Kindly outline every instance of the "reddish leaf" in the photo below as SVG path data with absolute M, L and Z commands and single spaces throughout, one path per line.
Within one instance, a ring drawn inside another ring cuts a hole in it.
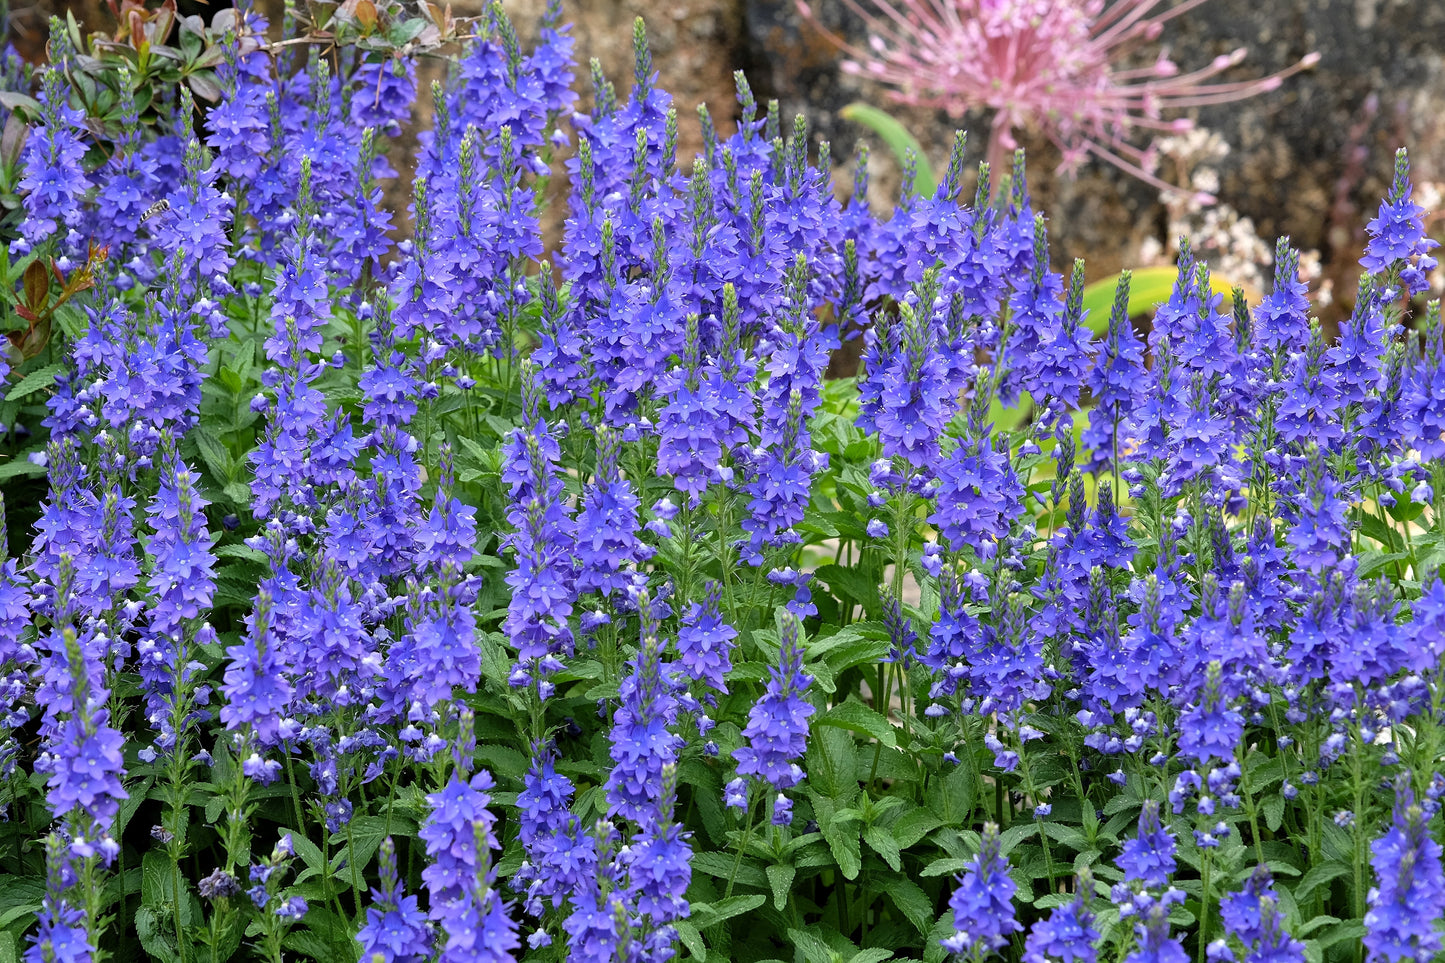
M 19 345 L 20 352 L 25 360 L 29 360 L 37 356 L 43 351 L 49 340 L 51 331 L 51 320 L 47 317 L 26 333 Z
M 24 276 L 24 304 L 37 312 L 43 310 L 49 301 L 49 277 L 46 267 L 38 261 L 33 261 L 26 269 Z

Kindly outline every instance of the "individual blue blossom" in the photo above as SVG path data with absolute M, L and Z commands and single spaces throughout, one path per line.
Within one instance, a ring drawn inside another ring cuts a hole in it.
M 1408 772 L 1398 778 L 1392 826 L 1371 844 L 1371 860 L 1376 882 L 1368 894 L 1368 909 L 1364 918 L 1366 959 L 1370 961 L 1431 961 L 1441 950 L 1442 940 L 1438 922 L 1445 917 L 1445 874 L 1441 867 L 1441 846 L 1433 839 L 1422 807 L 1416 803 Z
M 278 738 L 282 719 L 290 705 L 293 689 L 287 677 L 286 667 L 278 653 L 272 625 L 273 596 L 262 587 L 253 609 L 246 619 L 247 629 L 241 642 L 227 648 L 228 663 L 222 685 L 225 701 L 219 712 L 221 721 L 231 730 L 247 725 L 263 745 L 271 744 Z
M 1275 254 L 1275 272 L 1272 290 L 1255 308 L 1253 318 L 1255 340 L 1268 351 L 1273 352 L 1281 348 L 1296 350 L 1309 338 L 1309 312 L 1308 287 L 1299 277 L 1300 252 L 1291 246 L 1288 237 L 1280 237 L 1277 242 Z
M 82 140 L 84 113 L 69 105 L 69 84 L 62 69 L 51 68 L 43 71 L 39 100 L 41 119 L 25 142 L 22 158 L 23 175 L 17 186 L 23 197 L 25 216 L 18 231 L 28 247 L 36 247 L 54 236 L 66 239 L 67 233 L 80 229 L 83 203 L 89 185 L 82 163 L 87 149 Z M 64 246 L 77 254 L 82 245 L 78 239 Z
M 1043 216 L 1038 214 L 1036 225 L 1037 246 L 1030 285 L 1015 291 L 1012 304 L 1021 333 L 1019 348 L 1029 348 L 1030 339 L 1036 343 L 1021 356 L 1010 358 L 1011 370 L 1037 403 L 1061 421 L 1067 412 L 1079 406 L 1081 389 L 1090 374 L 1093 351 L 1090 331 L 1083 323 L 1087 313 L 1083 306 L 1084 273 L 1082 260 L 1075 262 L 1066 297 L 1061 277 L 1048 270 L 1046 231 Z M 1119 289 L 1127 292 L 1130 276 L 1127 271 L 1120 275 Z
M 1312 449 L 1283 508 L 1283 517 L 1291 526 L 1285 538 L 1293 552 L 1293 560 L 1302 568 L 1316 573 L 1333 568 L 1350 552 L 1350 523 L 1347 490 L 1336 478 L 1318 449 Z
M 703 603 L 692 603 L 678 631 L 677 644 L 679 662 L 690 678 L 695 679 L 723 695 L 729 694 L 724 677 L 731 668 L 731 652 L 738 634 L 737 630 L 723 620 L 720 609 L 721 585 L 710 581 Z
M 778 664 L 770 668 L 770 679 L 764 694 L 750 711 L 743 736 L 747 743 L 733 752 L 740 776 L 755 776 L 779 791 L 791 788 L 802 782 L 804 774 L 797 762 L 806 750 L 809 729 L 807 721 L 816 709 L 803 697 L 814 678 L 803 670 L 803 651 L 800 644 L 800 626 L 796 618 L 789 613 L 783 617 Z
M 1125 959 L 1125 963 L 1188 963 L 1190 957 L 1178 939 L 1171 935 L 1168 919 L 1168 908 L 1162 904 L 1153 904 L 1135 925 L 1136 947 Z
M 1249 878 L 1241 891 L 1230 893 L 1220 900 L 1220 913 L 1226 932 L 1246 947 L 1245 963 L 1297 963 L 1305 958 L 1304 945 L 1284 931 L 1284 919 L 1268 868 L 1261 863 Z
M 1095 915 L 1090 906 L 1093 896 L 1094 883 L 1092 874 L 1086 865 L 1077 872 L 1073 900 L 1054 908 L 1049 916 L 1037 920 L 1030 929 L 1026 939 L 1022 958 L 1025 963 L 1093 963 L 1097 958 L 1096 943 L 1100 935 L 1094 925 Z
M 45 838 L 46 862 L 46 888 L 39 915 L 39 925 L 24 953 L 25 963 L 90 963 L 92 957 L 84 910 L 67 899 L 68 893 L 77 880 L 69 849 L 59 835 L 52 833 Z
M 1082 444 L 1094 452 L 1092 467 L 1112 465 L 1128 452 L 1127 429 L 1130 418 L 1144 393 L 1145 368 L 1143 362 L 1143 346 L 1134 331 L 1128 309 L 1128 287 L 1122 280 L 1116 292 L 1108 329 L 1086 383 L 1090 391 L 1093 404 Z
M 667 670 L 661 663 L 661 643 L 658 639 L 647 596 L 643 594 L 637 597 L 638 610 L 644 614 L 641 645 L 637 655 L 629 664 L 632 670 L 619 687 L 620 704 L 614 716 L 611 737 L 611 757 L 614 763 L 606 783 L 609 816 L 620 815 L 647 829 L 657 820 L 659 795 L 663 787 L 662 774 L 665 767 L 676 763 L 683 740 L 669 728 L 676 723 L 679 707 Z
M 623 440 L 617 431 L 604 425 L 596 429 L 598 451 L 596 466 L 591 482 L 585 487 L 576 518 L 575 552 L 578 568 L 575 590 L 577 596 L 595 592 L 606 598 L 625 591 L 637 579 L 637 567 L 649 557 L 650 552 L 640 539 L 639 500 L 631 480 L 622 477 L 617 463 Z
M 951 952 L 978 955 L 994 952 L 1006 945 L 1010 934 L 1021 931 L 1022 927 L 1016 920 L 1013 902 L 1016 886 L 1010 874 L 1008 860 L 1001 854 L 999 832 L 996 824 L 986 823 L 982 832 L 979 850 L 966 866 L 949 901 L 954 920 L 954 934 L 940 941 Z
M 990 553 L 989 544 L 1004 538 L 1022 508 L 1023 489 L 1012 466 L 1007 448 L 996 448 L 994 440 L 986 428 L 971 417 L 969 432 L 937 468 L 937 483 L 932 493 L 936 508 L 929 522 L 936 527 L 951 550 L 958 551 L 970 546 L 984 556 Z
M 1414 295 L 1429 289 L 1428 275 L 1439 263 L 1429 252 L 1440 245 L 1426 235 L 1424 227 L 1425 210 L 1411 199 L 1408 153 L 1404 147 L 1396 151 L 1392 186 L 1374 218 L 1365 226 L 1369 237 L 1361 264 L 1368 271 L 1379 274 L 1396 269 L 1408 295 Z

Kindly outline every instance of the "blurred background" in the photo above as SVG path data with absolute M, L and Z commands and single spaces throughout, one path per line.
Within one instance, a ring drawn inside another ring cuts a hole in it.
M 1268 284 L 1274 237 L 1287 233 L 1305 253 L 1305 268 L 1327 322 L 1350 308 L 1366 225 L 1389 184 L 1395 148 L 1409 147 L 1417 202 L 1437 210 L 1445 174 L 1445 1 L 1428 0 L 1209 0 L 1170 21 L 1158 41 L 1184 72 L 1207 66 L 1214 58 L 1243 46 L 1249 55 L 1224 78 L 1243 81 L 1283 70 L 1314 50 L 1321 56 L 1315 68 L 1285 80 L 1280 89 L 1240 102 L 1194 110 L 1197 131 L 1162 140 L 1158 176 L 1174 185 L 1217 195 L 1214 205 L 1191 204 L 1100 162 L 1086 162 L 1073 177 L 1055 172 L 1061 155 L 1046 139 L 1022 131 L 1035 207 L 1049 214 L 1055 267 L 1086 257 L 1090 281 L 1127 268 L 1171 263 L 1178 234 L 1187 232 L 1218 275 L 1256 290 Z M 702 143 L 695 105 L 705 102 L 724 136 L 738 119 L 732 71 L 744 69 L 760 102 L 777 99 L 785 121 L 801 111 L 808 117 L 814 139 L 830 141 L 840 194 L 851 190 L 851 158 L 859 138 L 871 141 L 874 176 L 869 196 L 877 211 L 895 202 L 900 166 L 881 140 L 843 115 L 843 107 L 859 101 L 887 110 L 906 127 L 941 174 L 957 126 L 971 130 L 970 162 L 983 159 L 989 115 L 895 105 L 887 88 L 840 69 L 844 56 L 831 36 L 866 46 L 865 21 L 845 0 L 814 0 L 814 23 L 802 18 L 793 0 L 563 0 L 577 46 L 582 110 L 591 99 L 585 61 L 595 56 L 623 95 L 632 85 L 632 19 L 644 16 L 662 86 L 674 96 L 681 120 L 680 161 L 685 170 Z M 115 21 L 104 1 L 22 3 L 10 8 L 12 38 L 28 59 L 43 59 L 47 19 L 54 14 L 74 16 L 89 31 L 112 31 Z M 546 0 L 506 0 L 504 5 L 526 43 Z M 459 0 L 450 7 L 457 18 L 481 13 L 480 0 Z M 178 12 L 209 18 L 218 6 L 185 1 Z M 274 27 L 281 22 L 281 0 L 257 0 Z M 858 7 L 875 10 L 874 0 L 857 0 Z M 565 213 L 553 204 L 553 222 Z M 1438 238 L 1441 221 L 1428 224 Z

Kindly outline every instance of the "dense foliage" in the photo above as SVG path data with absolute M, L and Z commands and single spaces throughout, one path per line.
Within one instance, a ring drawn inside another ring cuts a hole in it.
M 1 288 L 8 333 L 2 475 L 11 555 L 1 568 L 0 960 L 667 960 L 983 960 L 1431 960 L 1445 903 L 1439 843 L 1445 627 L 1445 343 L 1438 304 L 1418 305 L 1434 263 L 1403 155 L 1369 236 L 1359 300 L 1336 338 L 1312 322 L 1295 252 L 1281 240 L 1271 293 L 1226 304 L 1186 247 L 1174 289 L 1140 337 L 1128 315 L 1127 275 L 1108 323 L 1083 316 L 1083 269 L 1050 270 L 1046 220 L 1032 209 L 1021 160 L 966 187 L 962 137 L 939 189 L 878 218 L 866 207 L 866 153 L 849 202 L 836 202 L 829 153 L 739 88 L 742 124 L 723 139 L 703 114 L 706 154 L 678 172 L 676 115 L 638 29 L 635 84 L 623 99 L 594 66 L 595 109 L 574 113 L 572 42 L 553 8 L 529 51 L 496 5 L 429 96 L 435 119 L 415 158 L 411 239 L 394 244 L 386 148 L 419 97 L 407 46 L 267 44 L 256 13 L 239 13 L 216 38 L 215 106 L 197 111 L 188 84 L 87 55 L 57 29 L 50 66 L 33 73 L 10 58 L 3 176 L 15 202 Z M 563 169 L 570 188 L 556 268 L 544 261 L 540 199 Z M 825 380 L 832 352 L 862 331 L 863 374 Z

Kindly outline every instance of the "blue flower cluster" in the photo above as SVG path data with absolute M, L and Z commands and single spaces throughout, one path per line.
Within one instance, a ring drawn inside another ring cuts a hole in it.
M 860 151 L 851 200 L 836 199 L 830 149 L 737 82 L 740 122 L 726 136 L 702 109 L 703 153 L 679 164 L 677 107 L 660 87 L 640 21 L 626 97 L 594 65 L 589 112 L 577 110 L 572 37 L 552 2 L 527 47 L 495 2 L 430 91 L 418 90 L 419 45 L 444 23 L 302 56 L 251 9 L 235 12 L 212 64 L 220 100 L 201 114 L 185 85 L 159 95 L 132 71 L 72 71 L 65 39 L 22 91 L 35 104 L 14 180 L 22 209 L 9 240 L 9 343 L 0 511 L 0 776 L 16 855 L 0 844 L 0 878 L 35 896 L 26 960 L 86 960 L 135 950 L 168 959 L 307 956 L 375 961 L 760 959 L 1002 957 L 1037 963 L 1338 960 L 1352 940 L 1369 961 L 1431 960 L 1441 952 L 1445 889 L 1438 825 L 1445 757 L 1445 325 L 1431 291 L 1438 266 L 1403 150 L 1365 246 L 1359 292 L 1336 332 L 1314 319 L 1295 249 L 1279 241 L 1272 290 L 1254 305 L 1183 244 L 1170 295 L 1138 331 L 1129 273 L 1092 309 L 1081 262 L 1058 274 L 1022 165 L 969 172 L 962 134 L 933 195 L 916 195 L 913 162 L 891 213 L 869 207 L 867 150 Z M 421 101 L 434 119 L 405 165 L 398 137 Z M 394 165 L 410 169 L 408 211 L 386 207 Z M 861 372 L 829 376 L 861 328 Z M 549 253 L 548 204 L 561 224 Z

